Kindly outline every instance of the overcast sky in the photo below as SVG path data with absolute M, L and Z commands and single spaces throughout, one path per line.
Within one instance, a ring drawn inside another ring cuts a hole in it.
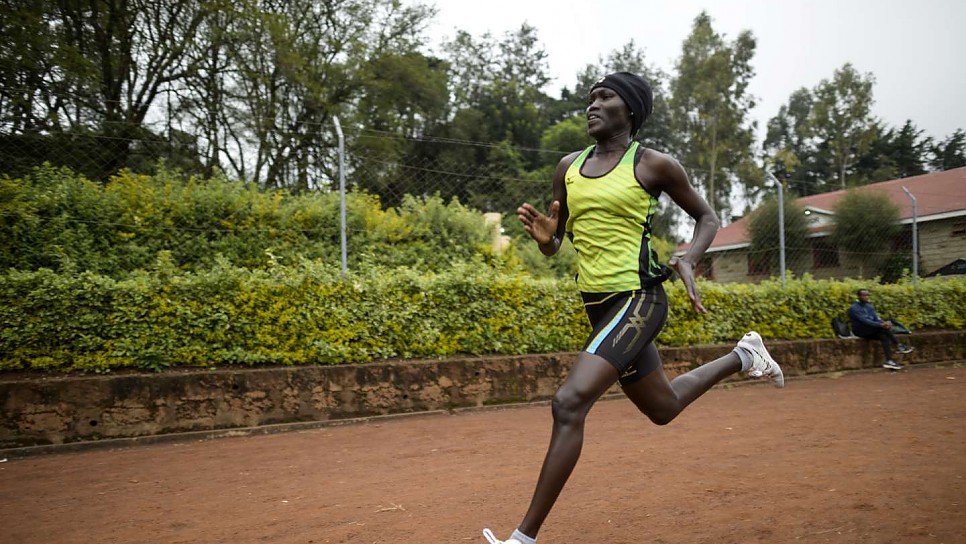
M 909 118 L 929 136 L 943 139 L 959 128 L 966 129 L 966 33 L 962 30 L 966 17 L 966 1 L 958 0 L 561 0 L 423 0 L 440 11 L 428 31 L 434 42 L 453 37 L 458 28 L 479 36 L 488 31 L 498 38 L 526 22 L 537 28 L 540 41 L 547 53 L 551 76 L 555 78 L 547 92 L 558 97 L 561 86 L 573 87 L 577 71 L 632 39 L 643 49 L 648 63 L 672 74 L 683 41 L 689 34 L 694 17 L 705 9 L 713 19 L 713 28 L 730 40 L 743 30 L 751 30 L 758 42 L 753 64 L 756 74 L 750 86 L 759 103 L 752 116 L 758 120 L 760 137 L 765 124 L 799 87 L 811 88 L 849 61 L 861 72 L 875 74 L 873 113 L 891 126 L 900 126 Z

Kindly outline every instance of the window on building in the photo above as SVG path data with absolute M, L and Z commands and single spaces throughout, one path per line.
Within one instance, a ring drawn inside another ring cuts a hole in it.
M 824 240 L 818 239 L 812 241 L 813 268 L 817 269 L 822 268 L 840 267 L 839 254 L 838 250 L 835 246 Z
M 966 222 L 962 221 L 952 224 L 951 237 L 962 237 L 966 236 Z

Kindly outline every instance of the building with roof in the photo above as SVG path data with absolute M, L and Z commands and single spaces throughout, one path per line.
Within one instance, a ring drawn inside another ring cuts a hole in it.
M 900 223 L 909 227 L 892 243 L 893 251 L 911 253 L 913 213 L 912 201 L 903 190 L 904 186 L 916 199 L 916 223 L 918 227 L 919 275 L 927 276 L 966 256 L 966 167 L 867 185 L 856 189 L 860 191 L 875 191 L 887 195 L 899 208 Z M 818 278 L 863 277 L 860 268 L 843 256 L 828 238 L 835 221 L 834 210 L 836 203 L 846 194 L 845 190 L 796 198 L 795 203 L 803 209 L 809 220 L 809 248 L 799 248 L 811 254 L 796 260 L 796 274 L 807 272 Z M 763 270 L 750 255 L 749 214 L 719 230 L 698 269 L 699 275 L 721 282 L 756 282 L 768 278 L 773 270 Z M 685 244 L 679 248 L 679 253 L 687 249 Z M 873 277 L 875 272 L 863 274 Z

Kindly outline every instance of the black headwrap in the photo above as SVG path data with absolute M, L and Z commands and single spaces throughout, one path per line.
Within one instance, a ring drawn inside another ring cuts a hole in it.
M 599 80 L 592 86 L 591 91 L 599 87 L 605 87 L 614 91 L 621 97 L 632 113 L 632 137 L 638 131 L 652 111 L 653 105 L 653 94 L 649 84 L 643 77 L 627 72 L 617 72 L 605 76 Z

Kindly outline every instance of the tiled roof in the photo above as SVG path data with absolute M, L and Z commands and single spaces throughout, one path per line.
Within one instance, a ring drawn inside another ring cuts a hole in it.
M 917 198 L 917 221 L 926 221 L 940 218 L 947 214 L 958 212 L 966 212 L 966 167 L 872 184 L 858 188 L 859 191 L 875 191 L 887 194 L 899 208 L 900 220 L 910 220 L 912 216 L 912 202 L 901 188 L 905 187 Z M 708 251 L 723 250 L 732 247 L 742 247 L 750 242 L 747 228 L 750 214 L 720 229 Z M 800 206 L 824 210 L 831 212 L 840 198 L 846 194 L 845 190 L 831 192 L 798 198 L 795 202 Z M 678 247 L 678 251 L 684 251 L 689 245 L 685 244 Z

